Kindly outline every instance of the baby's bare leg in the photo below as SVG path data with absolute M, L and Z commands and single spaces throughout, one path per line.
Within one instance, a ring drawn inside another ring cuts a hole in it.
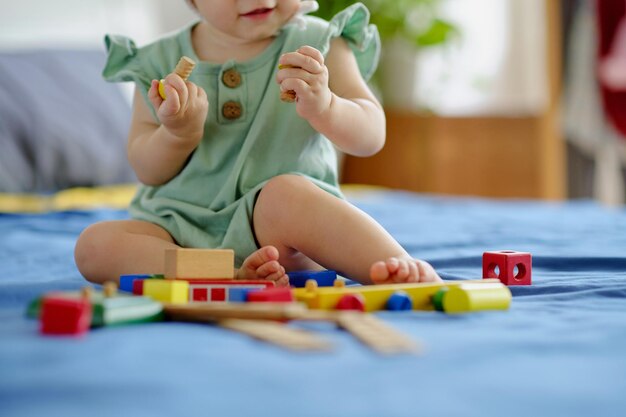
M 77 242 L 75 250 L 75 260 L 79 270 L 87 280 L 96 283 L 102 283 L 106 281 L 118 281 L 121 274 L 161 274 L 164 270 L 165 250 L 171 248 L 179 248 L 167 231 L 159 226 L 147 222 L 136 220 L 123 220 L 97 223 L 90 226 L 82 232 Z M 288 278 L 278 259 L 279 255 L 278 250 L 272 247 L 263 247 L 248 256 L 241 267 L 236 272 L 238 279 L 266 279 L 275 281 L 278 286 L 288 285 Z
M 122 220 L 120 221 L 108 221 L 94 224 L 85 229 L 80 235 L 75 248 L 75 262 L 82 275 L 88 280 L 95 283 L 102 283 L 106 281 L 118 281 L 121 274 L 161 274 L 164 270 L 164 259 L 165 249 L 178 247 L 169 233 L 159 226 L 148 222 L 136 220 Z
M 269 181 L 260 193 L 254 211 L 254 229 L 260 245 L 273 245 L 279 250 L 281 263 L 287 270 L 307 269 L 320 265 L 340 272 L 363 283 L 373 283 L 415 281 L 431 281 L 440 279 L 428 263 L 413 259 L 376 221 L 354 206 L 325 192 L 305 178 L 294 175 L 282 175 Z

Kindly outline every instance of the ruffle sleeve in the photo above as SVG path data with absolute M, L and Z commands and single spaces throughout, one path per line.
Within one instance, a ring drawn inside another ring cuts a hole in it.
M 137 47 L 134 41 L 129 38 L 119 35 L 106 35 L 104 40 L 107 53 L 107 59 L 102 74 L 105 80 L 111 82 L 134 82 L 139 91 L 148 103 L 147 95 L 150 88 L 152 79 L 160 79 L 161 75 L 154 67 L 151 63 L 144 59 L 145 54 Z M 153 106 L 149 106 L 152 111 Z M 152 114 L 156 117 L 156 112 Z
M 355 3 L 334 16 L 330 21 L 328 30 L 329 40 L 335 37 L 343 37 L 348 43 L 355 55 L 361 73 L 365 80 L 369 80 L 376 70 L 380 58 L 381 48 L 381 42 L 377 27 L 369 23 L 370 17 L 370 11 L 361 3 Z
M 138 52 L 139 50 L 134 41 L 126 37 L 118 35 L 106 35 L 104 40 L 107 52 L 107 60 L 103 72 L 103 76 L 107 81 L 114 82 L 125 82 L 132 81 L 145 86 L 150 87 L 152 77 L 146 73 Z

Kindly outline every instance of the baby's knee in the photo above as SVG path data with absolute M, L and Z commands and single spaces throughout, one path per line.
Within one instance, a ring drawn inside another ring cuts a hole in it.
M 272 201 L 275 203 L 279 201 L 290 200 L 309 195 L 312 189 L 317 187 L 307 178 L 299 175 L 289 174 L 283 174 L 272 178 L 266 183 L 261 191 L 259 198 L 264 198 Z
M 255 219 L 261 218 L 274 224 L 286 222 L 291 216 L 300 214 L 302 207 L 306 205 L 307 197 L 310 193 L 310 186 L 316 187 L 306 178 L 298 175 L 285 174 L 274 177 L 267 182 L 259 193 L 254 209 L 255 213 Z
M 109 245 L 106 230 L 106 223 L 96 223 L 88 227 L 80 234 L 75 246 L 74 255 L 76 265 L 81 274 L 88 280 L 94 282 L 98 281 L 99 272 L 103 266 L 103 254 L 110 252 L 105 248 Z

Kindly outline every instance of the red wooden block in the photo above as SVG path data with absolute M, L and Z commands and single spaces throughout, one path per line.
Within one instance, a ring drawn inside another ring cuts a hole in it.
M 204 302 L 208 301 L 208 289 L 206 288 L 191 288 L 192 294 L 191 300 L 199 302 Z
M 262 290 L 256 291 L 252 291 L 247 294 L 247 302 L 294 302 L 295 298 L 293 292 L 290 288 L 270 288 Z
M 45 334 L 66 335 L 82 335 L 89 329 L 92 318 L 92 309 L 90 301 L 86 299 L 74 299 L 51 296 L 47 296 L 42 299 L 41 326 L 41 332 Z
M 532 258 L 530 253 L 505 250 L 504 251 L 484 252 L 483 257 L 483 278 L 498 278 L 504 284 L 508 286 L 515 285 L 531 285 L 532 265 Z
M 226 289 L 224 288 L 212 288 L 211 291 L 211 301 L 225 301 L 226 299 Z
M 134 295 L 143 295 L 143 293 L 144 279 L 135 279 L 133 282 L 133 291 L 132 291 Z
M 365 312 L 365 299 L 362 294 L 356 293 L 349 293 L 351 294 L 346 294 L 341 297 L 335 307 L 336 310 L 355 310 Z

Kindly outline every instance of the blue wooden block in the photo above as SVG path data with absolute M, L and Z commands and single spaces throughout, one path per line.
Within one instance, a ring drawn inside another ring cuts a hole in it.
M 129 274 L 127 275 L 121 275 L 120 277 L 119 290 L 132 293 L 133 291 L 133 281 L 137 279 L 146 279 L 154 277 L 149 274 Z
M 406 292 L 402 291 L 397 291 L 391 295 L 387 301 L 386 305 L 386 309 L 392 311 L 400 311 L 411 310 L 413 306 L 413 302 L 410 296 Z
M 319 287 L 324 287 L 333 286 L 334 282 L 337 278 L 337 273 L 332 270 L 315 271 L 309 270 L 307 271 L 297 271 L 288 273 L 290 285 L 293 287 L 301 288 L 305 286 L 306 281 L 310 279 L 317 281 Z
M 248 288 L 244 287 L 242 288 L 230 287 L 228 290 L 228 296 L 227 298 L 229 302 L 246 302 L 248 292 L 260 289 L 258 288 Z

